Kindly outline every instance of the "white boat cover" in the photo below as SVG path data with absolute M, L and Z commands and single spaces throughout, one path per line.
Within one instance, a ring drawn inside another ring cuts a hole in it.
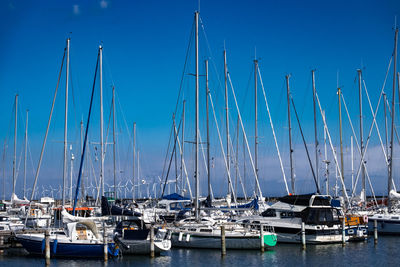
M 23 200 L 18 198 L 16 194 L 13 193 L 11 197 L 11 200 L 12 204 L 29 204 L 30 202 L 29 200 L 24 197 L 24 199 Z
M 400 200 L 400 193 L 398 193 L 394 190 L 391 190 L 389 194 L 390 199 L 395 200 Z

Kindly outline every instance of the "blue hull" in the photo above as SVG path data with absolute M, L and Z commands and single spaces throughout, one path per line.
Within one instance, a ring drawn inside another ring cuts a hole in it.
M 101 258 L 104 256 L 104 249 L 103 244 L 68 244 L 51 241 L 50 246 L 51 257 L 68 257 Z M 18 240 L 27 251 L 31 254 L 44 256 L 45 251 L 44 250 L 43 242 L 21 238 L 18 238 Z

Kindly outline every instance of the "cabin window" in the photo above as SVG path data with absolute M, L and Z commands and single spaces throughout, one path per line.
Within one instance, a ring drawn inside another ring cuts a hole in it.
M 276 210 L 274 209 L 268 209 L 261 214 L 263 217 L 276 217 Z
M 6 229 L 2 226 L 0 226 L 0 230 L 4 230 Z
M 295 216 L 294 212 L 281 212 L 280 217 L 283 218 L 294 218 Z
M 210 232 L 211 234 L 212 230 L 213 229 L 200 229 L 200 232 Z
M 398 221 L 399 217 L 392 217 L 392 219 L 397 219 Z

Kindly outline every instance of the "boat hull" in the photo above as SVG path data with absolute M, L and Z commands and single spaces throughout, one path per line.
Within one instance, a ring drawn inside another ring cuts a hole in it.
M 221 236 L 210 236 L 191 234 L 181 234 L 181 238 L 179 233 L 173 233 L 171 239 L 173 247 L 188 248 L 193 248 L 216 249 L 221 249 Z M 232 237 L 226 236 L 225 241 L 226 249 L 260 249 L 261 244 L 259 236 L 239 237 Z M 269 247 L 266 244 L 265 248 Z
M 104 256 L 104 245 L 99 243 L 98 244 L 88 243 L 69 243 L 59 242 L 55 240 L 50 240 L 50 249 L 51 257 L 75 257 L 96 258 L 100 258 Z M 33 255 L 38 255 L 43 256 L 45 252 L 44 247 L 44 241 L 37 240 L 21 237 L 17 237 L 17 239 L 28 252 Z
M 150 254 L 150 240 L 131 240 L 117 239 L 115 240 L 119 247 L 119 248 L 123 255 L 137 255 Z M 171 246 L 171 241 L 169 240 L 164 240 L 162 241 L 155 241 L 154 244 L 154 251 L 156 254 L 160 254 L 162 252 L 170 250 Z
M 377 219 L 377 230 L 379 234 L 396 235 L 400 235 L 400 220 L 382 219 Z M 374 230 L 374 222 L 375 220 L 370 218 L 368 224 L 368 228 L 370 232 L 373 232 Z

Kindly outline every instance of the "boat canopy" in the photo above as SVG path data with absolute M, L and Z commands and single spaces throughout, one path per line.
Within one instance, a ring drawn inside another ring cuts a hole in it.
M 163 196 L 162 200 L 163 199 L 170 200 L 189 200 L 191 199 L 182 196 L 176 193 L 174 193 L 167 195 Z

